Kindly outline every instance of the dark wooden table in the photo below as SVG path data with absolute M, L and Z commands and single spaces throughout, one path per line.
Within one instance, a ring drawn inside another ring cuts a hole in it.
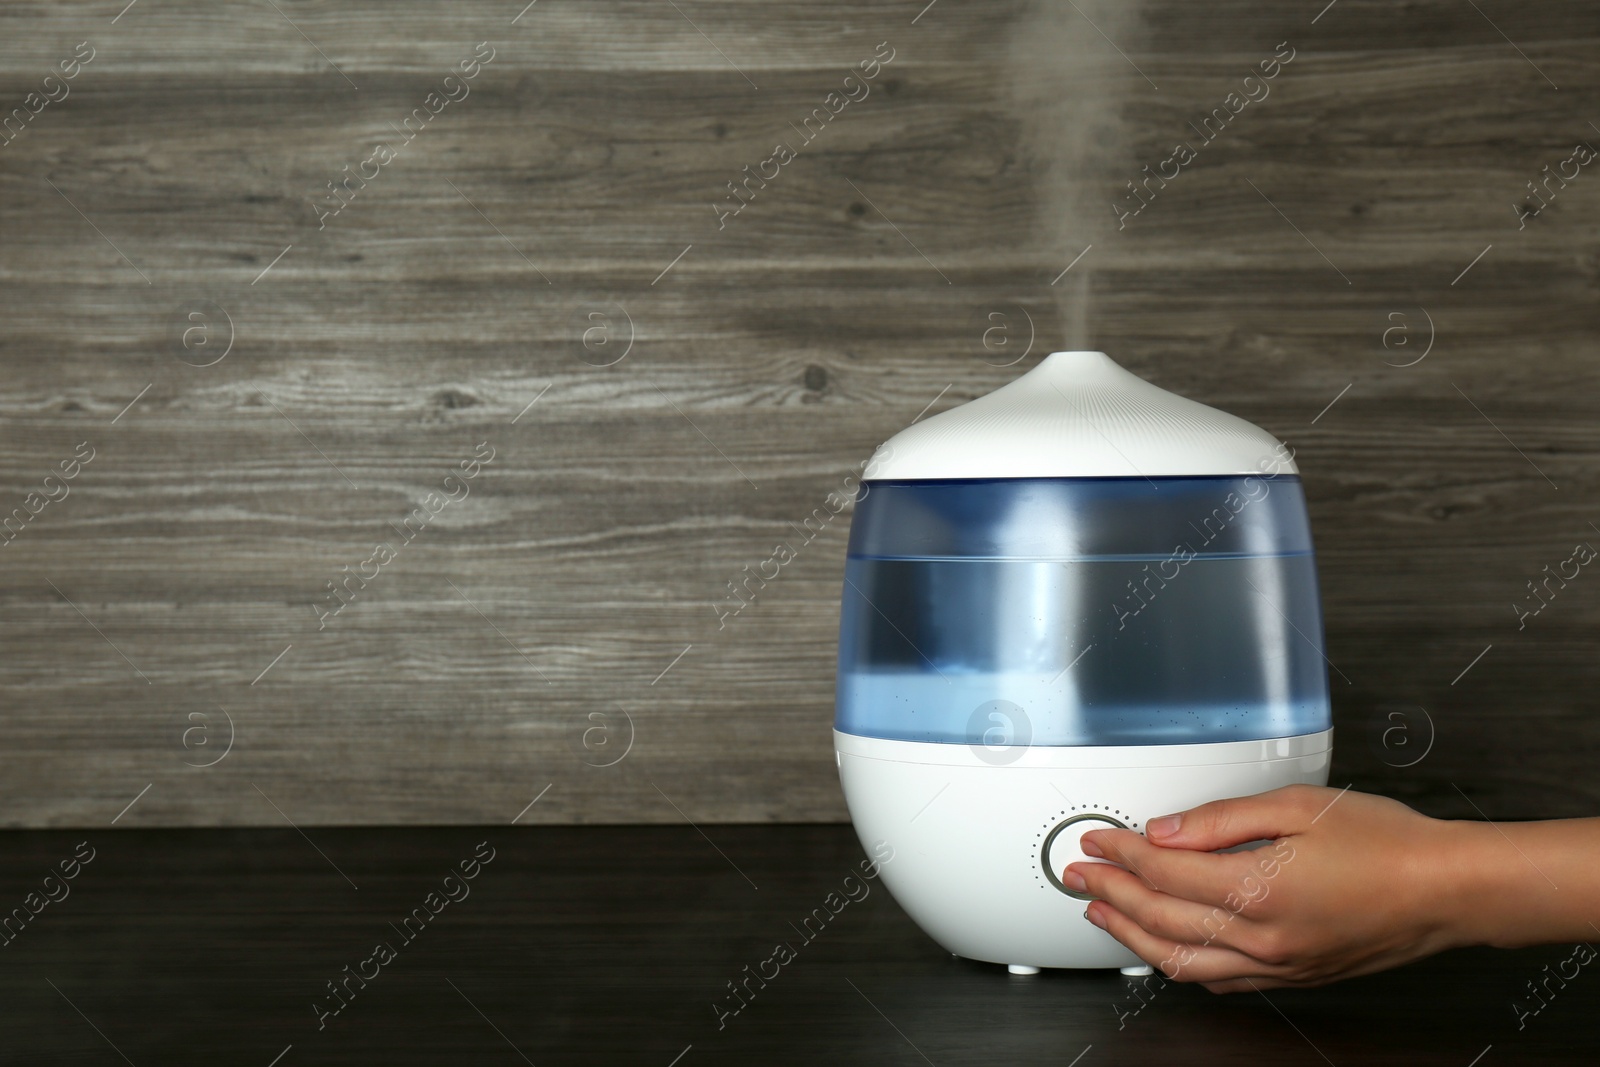
M 0 834 L 0 908 L 24 908 L 43 899 L 45 875 L 78 852 L 94 856 L 24 925 L 1 948 L 0 1056 L 6 1064 L 482 1064 L 622 1063 L 690 1067 L 706 1064 L 1416 1064 L 1593 1063 L 1600 1040 L 1589 1026 L 1600 978 L 1580 971 L 1518 1025 L 1516 1004 L 1535 1006 L 1525 984 L 1551 975 L 1573 947 L 1456 952 L 1395 972 L 1318 990 L 1221 997 L 1152 979 L 1140 1011 L 1134 981 L 1111 973 L 1048 972 L 1028 979 L 948 956 L 918 931 L 876 881 L 807 942 L 792 927 L 840 887 L 863 855 L 848 826 L 679 827 L 449 827 L 397 829 L 55 831 Z M 781 940 L 796 948 L 795 957 L 720 1028 L 715 1005 L 731 1006 L 728 987 L 762 964 Z M 373 975 L 320 1030 L 317 1009 L 337 1006 L 326 986 L 348 968 Z M 475 853 L 494 857 L 469 881 L 444 879 Z M 398 929 L 435 891 L 436 916 Z M 394 950 L 386 964 L 372 958 L 379 941 Z

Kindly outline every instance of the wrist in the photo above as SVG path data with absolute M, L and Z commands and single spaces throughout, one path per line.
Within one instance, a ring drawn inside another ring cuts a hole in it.
M 1465 820 L 1438 820 L 1438 847 L 1428 876 L 1436 881 L 1439 891 L 1436 905 L 1442 934 L 1450 947 L 1478 946 L 1513 947 L 1528 943 L 1518 922 L 1519 898 L 1526 898 L 1525 890 L 1519 893 L 1516 879 L 1508 877 L 1505 861 L 1508 844 L 1495 825 Z

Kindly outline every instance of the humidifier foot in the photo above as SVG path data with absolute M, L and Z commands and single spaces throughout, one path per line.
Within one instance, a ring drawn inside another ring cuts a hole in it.
M 1015 975 L 1034 975 L 1039 973 L 1040 968 L 1035 966 L 1025 965 L 1013 964 L 1008 966 L 1009 973 Z
M 1141 965 L 1125 966 L 1120 968 L 1120 972 L 1123 976 L 1136 977 L 1148 976 L 1153 974 L 1154 970 L 1150 965 L 1140 964 Z

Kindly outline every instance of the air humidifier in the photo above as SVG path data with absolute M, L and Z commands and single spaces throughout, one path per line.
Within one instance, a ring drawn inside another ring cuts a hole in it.
M 1060 880 L 1087 830 L 1119 827 L 1140 831 L 1146 820 L 1216 799 L 1254 794 L 1293 783 L 1326 784 L 1332 732 L 1317 578 L 1303 490 L 1289 450 L 1255 425 L 1149 384 L 1098 352 L 1058 352 L 997 391 L 912 425 L 881 446 L 868 463 L 853 516 L 842 596 L 834 738 L 843 793 L 862 844 L 888 856 L 880 878 L 911 918 L 949 953 L 1031 974 L 1043 967 L 1148 969 L 1134 954 L 1083 917 L 1087 900 Z

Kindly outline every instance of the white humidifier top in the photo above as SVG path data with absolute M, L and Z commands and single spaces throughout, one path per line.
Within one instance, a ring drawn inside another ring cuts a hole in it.
M 1259 474 L 1270 460 L 1275 473 L 1296 474 L 1292 460 L 1279 453 L 1279 441 L 1250 422 L 1162 389 L 1125 370 L 1100 351 L 1064 351 L 1051 354 L 1030 371 L 997 390 L 906 428 L 878 449 L 865 471 L 871 481 L 918 481 L 951 479 L 1160 477 Z

